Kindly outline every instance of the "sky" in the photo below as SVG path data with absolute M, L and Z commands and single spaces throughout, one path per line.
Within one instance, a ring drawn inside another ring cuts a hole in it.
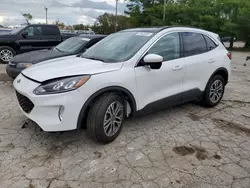
M 19 25 L 26 22 L 25 21 L 22 16 L 23 13 L 30 13 L 33 17 L 32 23 L 45 23 L 45 5 L 48 9 L 48 23 L 52 23 L 56 20 L 59 20 L 67 25 L 82 24 L 88 24 L 92 25 L 95 21 L 98 16 L 106 12 L 111 13 L 115 13 L 115 0 L 1 0 L 0 7 L 0 25 L 8 26 L 12 26 Z M 126 8 L 126 4 L 123 0 L 119 0 L 118 5 L 118 14 L 123 14 Z

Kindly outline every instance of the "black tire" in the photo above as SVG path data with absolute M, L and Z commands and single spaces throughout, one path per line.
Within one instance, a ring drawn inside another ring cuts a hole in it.
M 209 81 L 206 87 L 204 95 L 202 101 L 201 101 L 204 106 L 209 107 L 213 107 L 219 104 L 223 97 L 225 88 L 225 78 L 224 80 L 223 76 L 219 75 L 216 75 L 212 77 Z M 210 96 L 211 86 L 217 81 L 221 81 L 222 83 L 222 88 L 221 95 L 215 103 L 215 101 L 213 102 Z
M 87 121 L 87 131 L 92 139 L 95 141 L 106 144 L 111 142 L 115 140 L 121 132 L 124 118 L 125 116 L 125 109 L 124 100 L 122 97 L 115 93 L 105 93 L 98 98 L 90 109 L 88 114 Z M 107 136 L 107 135 L 104 130 L 104 122 L 105 114 L 111 104 L 116 103 L 114 102 L 119 102 L 122 106 L 122 108 L 121 108 L 123 112 L 121 116 L 122 116 L 122 120 L 120 126 L 115 134 L 111 136 Z
M 11 52 L 13 54 L 13 58 L 16 54 L 16 52 L 13 48 L 6 46 L 1 46 L 0 49 L 0 63 L 6 64 L 10 61 L 4 61 L 4 59 L 2 59 L 1 54 L 1 53 L 3 50 L 7 50 Z

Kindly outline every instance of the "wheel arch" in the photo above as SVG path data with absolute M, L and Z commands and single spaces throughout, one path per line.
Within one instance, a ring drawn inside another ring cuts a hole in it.
M 229 75 L 227 69 L 223 67 L 219 68 L 215 71 L 214 72 L 210 77 L 207 82 L 206 87 L 204 91 L 203 97 L 201 99 L 201 104 L 207 107 L 213 107 L 217 105 L 221 100 L 223 96 L 224 92 L 224 89 L 223 92 L 220 97 L 220 99 L 216 102 L 211 101 L 209 95 L 210 97 L 210 88 L 213 83 L 212 80 L 216 75 L 220 75 L 219 76 L 224 78 L 225 82 L 225 86 L 228 82 L 228 79 Z M 210 83 L 210 81 L 211 82 L 211 86 Z
M 207 80 L 207 85 L 209 81 L 210 80 L 216 75 L 221 75 L 225 80 L 225 84 L 229 83 L 228 82 L 229 74 L 228 75 L 228 70 L 226 68 L 223 67 L 219 68 L 215 71 L 214 72 L 210 77 L 208 81 Z
M 2 47 L 6 46 L 12 48 L 16 53 L 17 55 L 19 50 L 19 45 L 18 44 L 14 42 L 10 43 L 1 42 L 0 45 L 0 47 Z
M 124 99 L 128 101 L 129 104 L 131 109 L 131 113 L 130 116 L 133 116 L 137 110 L 136 101 L 133 95 L 130 91 L 123 87 L 119 86 L 108 86 L 110 87 L 106 87 L 99 90 L 90 96 L 83 106 L 78 116 L 77 125 L 77 129 L 81 128 L 82 125 L 85 120 L 86 120 L 87 114 L 90 108 L 96 99 L 103 94 L 107 92 L 113 92 L 117 93 L 123 97 L 124 97 Z

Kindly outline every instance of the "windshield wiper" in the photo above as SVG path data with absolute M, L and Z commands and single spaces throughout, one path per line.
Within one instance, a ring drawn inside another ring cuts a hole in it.
M 94 60 L 100 61 L 104 62 L 104 60 L 100 58 L 90 57 L 84 57 L 83 55 L 83 58 Z
M 62 52 L 62 53 L 64 52 L 55 47 L 54 50 L 55 48 L 58 52 Z

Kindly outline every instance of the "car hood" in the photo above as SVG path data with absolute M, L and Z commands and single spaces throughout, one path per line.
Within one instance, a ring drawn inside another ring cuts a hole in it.
M 16 35 L 13 35 L 8 32 L 2 32 L 4 33 L 0 33 L 0 41 L 3 42 L 10 42 L 11 40 L 11 42 L 15 40 L 16 40 Z
M 69 76 L 81 75 L 88 74 L 93 75 L 91 74 L 96 74 L 113 71 L 118 70 L 122 67 L 123 63 L 106 63 L 99 61 L 87 59 L 79 57 L 74 57 L 70 56 L 72 57 L 66 57 L 55 59 L 40 63 L 24 70 L 21 72 L 27 77 L 37 81 L 42 82 L 47 80 Z
M 11 62 L 12 64 L 25 63 L 29 63 L 36 64 L 41 62 L 44 61 L 51 59 L 62 57 L 70 55 L 73 55 L 73 53 L 65 53 L 52 50 L 50 50 L 44 49 L 46 50 L 42 50 L 34 51 L 18 55 L 12 58 Z

